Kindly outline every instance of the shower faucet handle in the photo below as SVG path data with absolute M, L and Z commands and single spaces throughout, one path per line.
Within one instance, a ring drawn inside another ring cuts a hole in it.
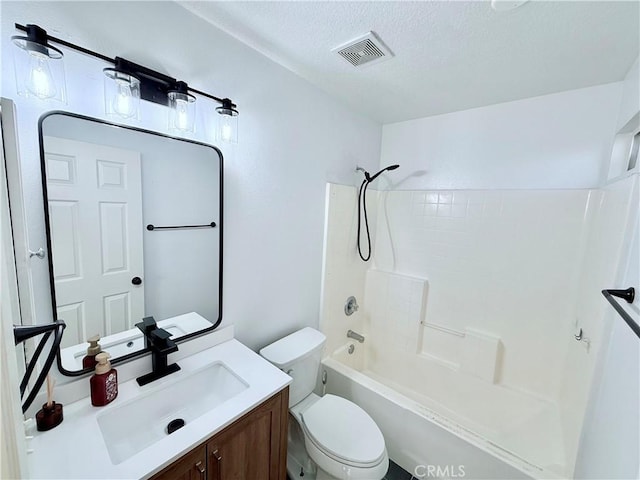
M 347 300 L 344 307 L 344 311 L 347 316 L 349 316 L 356 312 L 359 308 L 356 298 L 354 296 L 350 296 Z

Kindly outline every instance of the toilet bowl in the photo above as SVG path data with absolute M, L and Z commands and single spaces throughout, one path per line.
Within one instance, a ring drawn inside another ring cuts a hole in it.
M 362 408 L 347 399 L 331 394 L 320 396 L 313 393 L 325 339 L 324 335 L 315 329 L 305 328 L 271 344 L 261 350 L 261 355 L 292 376 L 293 380 L 290 386 L 289 407 L 291 421 L 289 427 L 289 450 L 287 470 L 292 479 L 299 478 L 302 473 L 305 479 L 334 479 L 379 480 L 386 474 L 389 461 L 383 435 L 374 421 Z
M 366 412 L 355 404 L 341 397 L 329 394 L 322 397 L 312 394 L 290 409 L 291 413 L 300 426 L 304 435 L 304 442 L 307 453 L 320 470 L 334 478 L 377 480 L 383 478 L 388 468 L 388 457 L 383 436 L 376 424 Z

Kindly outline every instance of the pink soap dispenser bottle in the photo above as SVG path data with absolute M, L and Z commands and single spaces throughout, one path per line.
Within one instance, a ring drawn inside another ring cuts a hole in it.
M 91 400 L 93 406 L 103 406 L 108 404 L 116 398 L 118 394 L 118 390 L 117 371 L 111 367 L 109 360 L 109 353 L 103 352 L 96 355 L 96 359 L 97 363 L 95 369 L 95 374 L 90 378 Z

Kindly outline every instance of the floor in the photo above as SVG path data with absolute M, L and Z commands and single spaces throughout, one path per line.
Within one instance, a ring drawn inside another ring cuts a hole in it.
M 411 474 L 395 463 L 391 459 L 389 462 L 389 469 L 383 480 L 411 480 L 415 478 Z
M 389 462 L 389 468 L 387 473 L 382 480 L 413 480 L 414 477 L 391 460 Z M 286 479 L 291 480 L 288 474 Z

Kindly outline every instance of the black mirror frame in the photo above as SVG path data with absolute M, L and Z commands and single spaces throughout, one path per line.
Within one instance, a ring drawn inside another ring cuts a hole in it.
M 206 334 L 217 328 L 222 321 L 223 303 L 223 219 L 224 211 L 223 196 L 224 188 L 223 183 L 224 161 L 222 152 L 215 146 L 192 140 L 168 135 L 149 130 L 131 126 L 118 124 L 99 119 L 61 110 L 55 110 L 43 114 L 38 121 L 38 132 L 44 215 L 47 247 L 52 310 L 54 321 L 57 321 L 57 307 L 56 303 L 52 253 L 50 224 L 48 204 L 48 196 L 46 182 L 46 170 L 44 144 L 43 123 L 46 118 L 55 115 L 63 115 L 100 124 L 107 125 L 189 143 L 213 149 L 218 154 L 220 162 L 219 176 L 220 196 L 219 201 L 220 209 L 218 226 L 219 230 L 219 273 L 218 286 L 219 290 L 218 319 L 211 327 L 176 338 L 175 343 L 181 343 L 192 338 Z M 74 377 L 86 375 L 94 371 L 90 368 L 74 371 L 68 370 L 63 367 L 59 348 L 56 355 L 58 369 L 63 375 Z M 112 365 L 119 365 L 150 353 L 148 347 L 111 360 Z

